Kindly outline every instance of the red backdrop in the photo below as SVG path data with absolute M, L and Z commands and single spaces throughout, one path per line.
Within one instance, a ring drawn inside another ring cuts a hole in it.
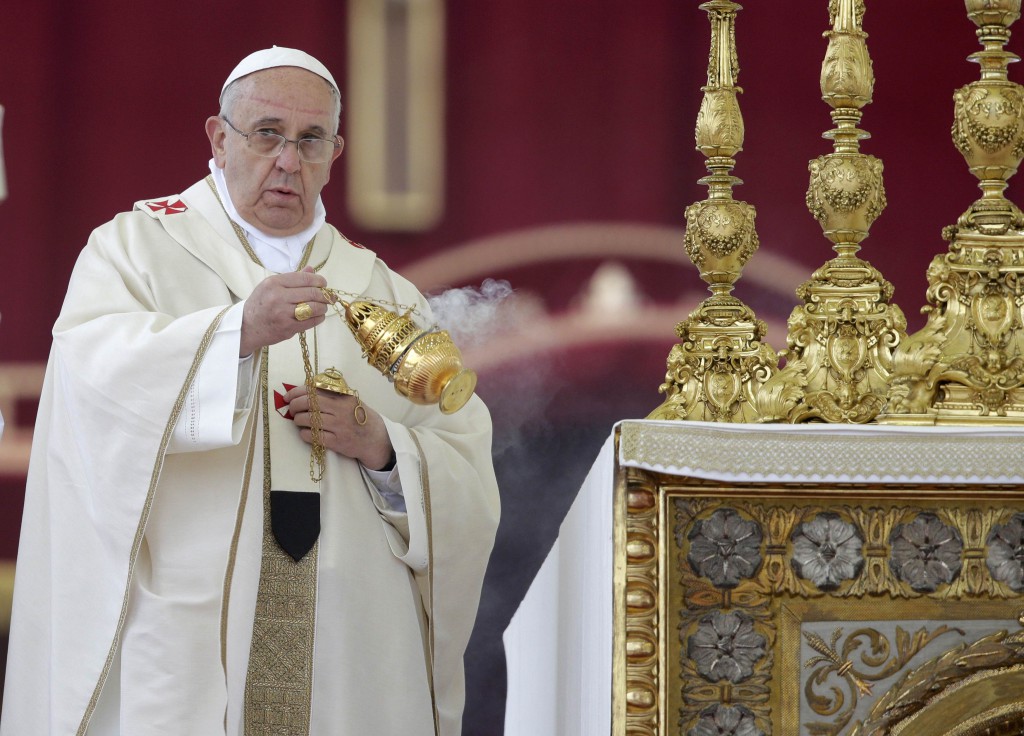
M 361 231 L 347 219 L 344 170 L 340 166 L 323 197 L 332 222 L 399 268 L 477 238 L 561 223 L 639 223 L 680 228 L 687 204 L 704 197 L 702 157 L 693 150 L 694 123 L 707 63 L 709 25 L 696 0 L 449 0 L 447 6 L 447 139 L 445 216 L 435 229 L 415 236 Z M 91 229 L 140 199 L 179 192 L 205 173 L 209 151 L 202 127 L 228 71 L 245 53 L 273 44 L 305 48 L 345 79 L 346 4 L 316 0 L 293 7 L 267 2 L 74 2 L 41 0 L 9 6 L 0 25 L 0 103 L 7 109 L 2 133 L 10 197 L 0 205 L 0 231 L 5 275 L 0 290 L 0 361 L 43 361 L 73 262 Z M 654 407 L 673 335 L 669 327 L 661 339 L 610 335 L 574 352 L 508 363 L 482 372 L 480 391 L 495 408 L 496 431 L 507 453 L 499 457 L 505 512 L 470 660 L 472 682 L 466 733 L 498 734 L 504 689 L 499 635 L 555 534 L 558 522 L 613 420 L 644 415 Z M 897 285 L 895 299 L 918 328 L 928 262 L 946 246 L 938 236 L 979 194 L 949 136 L 953 89 L 978 77 L 977 67 L 964 59 L 979 47 L 961 2 L 946 0 L 917 6 L 869 0 L 865 24 L 877 79 L 874 103 L 866 109 L 862 127 L 873 134 L 862 149 L 884 160 L 888 204 L 861 253 Z M 832 254 L 804 203 L 808 160 L 831 150 L 820 134 L 832 126 L 817 86 L 827 21 L 827 0 L 749 3 L 738 17 L 741 99 L 748 136 L 734 173 L 747 182 L 735 195 L 756 205 L 762 252 L 802 265 L 807 275 Z M 476 274 L 508 279 L 517 291 L 535 293 L 553 315 L 569 309 L 601 259 L 567 257 Z M 681 256 L 675 263 L 630 257 L 631 242 L 622 242 L 617 256 L 651 300 L 667 304 L 704 287 Z M 14 555 L 22 478 L 8 478 L 0 489 L 0 557 Z M 736 291 L 758 309 L 784 321 L 796 298 L 748 287 L 749 277 Z M 515 412 L 510 374 L 538 373 L 530 388 L 538 413 Z M 757 255 L 747 269 L 763 268 Z

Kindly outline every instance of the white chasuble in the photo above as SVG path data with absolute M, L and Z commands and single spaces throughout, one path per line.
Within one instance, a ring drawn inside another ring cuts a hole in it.
M 385 420 L 409 503 L 408 516 L 390 509 L 356 462 L 329 452 L 322 482 L 309 481 L 309 451 L 289 420 L 273 410 L 273 393 L 305 380 L 297 338 L 269 349 L 269 361 L 254 360 L 253 395 L 239 444 L 198 452 L 166 453 L 172 431 L 189 403 L 185 400 L 224 310 L 246 297 L 268 273 L 246 254 L 209 187 L 202 181 L 179 196 L 142 203 L 95 231 L 80 257 L 58 322 L 39 411 L 26 495 L 0 736 L 244 734 L 245 683 L 257 653 L 252 645 L 264 541 L 264 474 L 294 490 L 319 491 L 321 524 L 312 586 L 282 592 L 281 605 L 314 600 L 308 726 L 281 724 L 316 736 L 459 735 L 464 694 L 462 657 L 470 635 L 498 516 L 498 497 L 490 458 L 490 417 L 477 397 L 454 415 L 410 403 L 363 358 L 346 325 L 335 315 L 314 330 L 319 370 L 334 366 Z M 370 251 L 350 244 L 328 225 L 315 238 L 309 260 L 335 289 L 417 307 L 424 320 L 430 320 L 428 307 L 413 286 L 386 268 Z

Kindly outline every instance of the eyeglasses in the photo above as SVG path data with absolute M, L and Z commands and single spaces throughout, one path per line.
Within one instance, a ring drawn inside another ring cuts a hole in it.
M 324 163 L 331 159 L 334 153 L 342 145 L 335 139 L 326 139 L 313 136 L 309 136 L 294 140 L 268 130 L 261 129 L 245 133 L 234 126 L 225 116 L 221 116 L 231 129 L 246 139 L 248 147 L 257 155 L 264 157 L 275 157 L 281 154 L 287 143 L 295 143 L 300 160 L 310 163 Z

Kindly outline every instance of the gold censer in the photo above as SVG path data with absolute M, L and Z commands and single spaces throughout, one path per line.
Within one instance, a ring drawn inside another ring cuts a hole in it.
M 446 330 L 419 327 L 411 318 L 411 308 L 399 314 L 373 302 L 363 300 L 347 302 L 338 291 L 328 290 L 336 308 L 341 313 L 360 346 L 366 360 L 394 384 L 397 392 L 414 403 L 424 405 L 437 404 L 443 413 L 450 414 L 462 408 L 473 394 L 477 381 L 477 373 L 463 366 L 461 353 Z

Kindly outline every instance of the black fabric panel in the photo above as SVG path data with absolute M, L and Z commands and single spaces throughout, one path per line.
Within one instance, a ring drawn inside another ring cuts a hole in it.
M 283 550 L 296 561 L 301 560 L 315 544 L 320 532 L 320 494 L 316 492 L 295 492 L 272 490 L 270 494 L 271 526 L 276 540 Z

